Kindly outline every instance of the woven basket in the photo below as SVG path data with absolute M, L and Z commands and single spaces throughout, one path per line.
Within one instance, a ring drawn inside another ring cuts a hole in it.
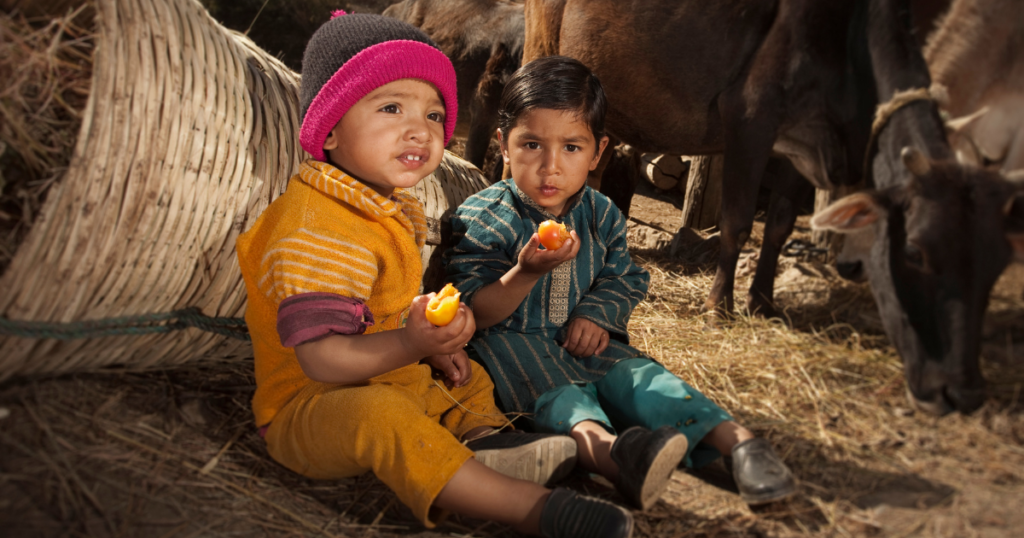
M 422 280 L 424 292 L 437 291 L 443 286 L 445 274 L 441 256 L 450 244 L 450 226 L 448 222 L 452 213 L 468 197 L 485 188 L 489 185 L 482 172 L 474 165 L 446 151 L 441 165 L 437 170 L 414 187 L 413 192 L 423 204 L 428 222 L 428 233 L 427 244 L 422 250 L 422 258 L 424 273 Z
M 221 27 L 195 0 L 96 0 L 97 32 L 91 93 L 68 173 L 49 193 L 41 214 L 0 279 L 0 315 L 8 320 L 65 323 L 163 313 L 196 306 L 205 316 L 242 317 L 245 307 L 245 291 L 234 248 L 236 239 L 280 192 L 306 155 L 298 145 L 298 75 L 240 34 Z M 16 376 L 93 370 L 118 364 L 133 369 L 169 366 L 192 360 L 252 356 L 248 342 L 193 328 L 162 333 L 67 339 L 0 337 L 0 380 Z M 468 196 L 487 185 L 480 171 L 447 152 L 438 171 L 416 188 L 435 232 L 422 256 L 434 265 L 426 273 L 439 275 L 438 258 L 443 219 Z

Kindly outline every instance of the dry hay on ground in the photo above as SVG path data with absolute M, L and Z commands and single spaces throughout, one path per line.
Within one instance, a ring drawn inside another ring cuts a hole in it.
M 772 441 L 802 481 L 802 495 L 785 505 L 750 510 L 732 494 L 707 484 L 717 482 L 714 471 L 677 476 L 678 482 L 657 506 L 674 508 L 652 526 L 655 536 L 742 534 L 780 536 L 1014 536 L 1024 523 L 1016 508 L 1024 501 L 1024 326 L 1024 266 L 1011 265 L 994 289 L 983 332 L 982 370 L 989 383 L 990 401 L 971 417 L 953 415 L 939 419 L 913 412 L 907 402 L 900 360 L 886 339 L 868 285 L 844 282 L 827 263 L 809 256 L 781 258 L 776 281 L 776 301 L 786 321 L 741 316 L 717 330 L 707 331 L 700 309 L 713 280 L 714 258 L 701 255 L 701 264 L 667 257 L 663 229 L 674 230 L 679 222 L 679 200 L 651 190 L 635 200 L 631 214 L 654 227 L 630 223 L 630 237 L 656 249 L 633 249 L 635 259 L 652 273 L 651 293 L 632 316 L 631 331 L 637 344 L 733 413 L 739 421 Z M 758 222 L 741 258 L 736 285 L 737 304 L 743 303 L 756 266 L 763 225 Z M 808 241 L 807 216 L 798 219 L 793 239 Z
M 30 20 L 16 13 L 0 13 L 0 80 L 4 81 L 0 93 L 0 275 L 4 271 L 39 213 L 49 189 L 63 177 L 75 146 L 83 111 L 91 88 L 93 30 L 80 27 L 74 22 L 89 18 L 82 13 L 91 10 L 89 3 L 84 3 L 76 10 L 63 17 Z
M 1023 268 L 1013 266 L 997 287 L 986 325 L 983 368 L 992 385 L 993 399 L 974 416 L 927 417 L 908 409 L 898 360 L 879 328 L 867 287 L 841 283 L 809 260 L 783 262 L 779 301 L 790 322 L 740 317 L 717 330 L 707 332 L 698 310 L 713 279 L 708 266 L 687 265 L 659 251 L 635 250 L 636 260 L 652 273 L 651 296 L 635 311 L 631 326 L 634 342 L 732 412 L 738 420 L 770 439 L 800 478 L 803 490 L 793 501 L 751 510 L 736 497 L 719 464 L 693 473 L 677 473 L 663 500 L 645 514 L 637 514 L 638 536 L 663 538 L 683 536 L 1012 536 L 1024 523 L 1018 508 L 1024 500 L 1024 426 L 1020 391 L 1024 382 Z M 249 406 L 253 385 L 250 362 L 207 362 L 158 372 L 94 374 L 9 383 L 1 389 L 0 453 L 0 528 L 15 536 L 508 536 L 517 535 L 501 525 L 455 518 L 434 531 L 424 530 L 380 483 L 368 476 L 334 482 L 304 480 L 270 460 L 253 426 Z M 577 472 L 567 485 L 615 500 L 615 492 Z M 739 279 L 737 290 L 748 286 L 750 274 Z
M 809 276 L 779 289 L 779 301 L 790 318 L 789 323 L 742 316 L 715 331 L 706 331 L 703 317 L 696 313 L 713 280 L 713 272 L 686 273 L 695 269 L 654 256 L 637 260 L 651 271 L 654 294 L 633 314 L 631 331 L 639 340 L 634 342 L 731 412 L 742 423 L 771 440 L 801 480 L 803 493 L 791 502 L 752 511 L 732 496 L 685 474 L 659 507 L 675 505 L 660 518 L 651 527 L 655 536 L 728 534 L 730 529 L 753 535 L 893 536 L 914 535 L 937 536 L 1011 536 L 1024 522 L 1016 507 L 1024 500 L 1024 407 L 1020 399 L 1024 376 L 1024 355 L 1006 347 L 1024 343 L 1021 294 L 1024 268 L 1014 267 L 998 287 L 987 329 L 983 366 L 993 396 L 983 409 L 969 417 L 955 415 L 937 419 L 912 412 L 904 396 L 905 384 L 899 360 L 879 329 L 867 287 Z M 749 286 L 749 278 L 738 281 L 737 290 Z M 815 263 L 786 264 L 814 268 Z M 795 296 L 805 301 L 786 301 Z

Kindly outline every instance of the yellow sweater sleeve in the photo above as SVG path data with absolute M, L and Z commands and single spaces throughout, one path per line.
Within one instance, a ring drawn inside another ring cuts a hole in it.
M 373 286 L 378 277 L 378 265 L 373 252 L 353 239 L 329 230 L 305 228 L 299 228 L 269 245 L 261 261 L 256 287 L 276 305 L 289 296 L 313 292 L 327 292 L 367 302 L 373 290 Z

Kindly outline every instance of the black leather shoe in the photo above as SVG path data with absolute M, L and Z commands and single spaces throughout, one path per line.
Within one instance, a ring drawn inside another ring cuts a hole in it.
M 645 510 L 655 503 L 667 487 L 671 475 L 685 455 L 688 447 L 687 439 L 678 431 L 668 426 L 664 426 L 654 431 L 637 426 L 625 430 L 617 439 L 611 448 L 611 457 L 619 468 L 619 475 L 615 485 L 620 494 L 634 507 Z
M 577 444 L 573 438 L 563 435 L 529 433 L 517 431 L 509 431 L 485 436 L 467 442 L 465 446 L 475 452 L 476 459 L 488 467 L 504 475 L 533 482 L 544 485 L 564 478 L 576 464 L 577 452 Z
M 605 500 L 581 495 L 564 488 L 555 488 L 543 506 L 540 518 L 540 527 L 541 535 L 547 538 L 627 538 L 632 537 L 633 521 L 631 513 L 622 507 Z
M 781 500 L 791 496 L 797 491 L 793 474 L 776 454 L 767 440 L 756 438 L 741 442 L 733 448 L 731 470 L 742 499 L 749 505 L 758 505 Z

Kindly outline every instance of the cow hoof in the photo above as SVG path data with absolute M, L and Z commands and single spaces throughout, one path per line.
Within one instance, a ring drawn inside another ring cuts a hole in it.
M 723 328 L 736 317 L 731 311 L 720 308 L 707 309 L 704 314 L 705 322 L 703 329 L 704 332 L 721 330 Z
M 777 311 L 771 303 L 760 301 L 755 301 L 751 300 L 748 304 L 748 310 L 752 316 L 756 316 L 764 318 L 782 318 L 781 314 Z
M 706 319 L 702 329 L 703 332 L 713 332 L 718 331 L 722 329 L 724 324 L 722 319 L 718 317 L 714 316 L 710 316 L 706 318 Z
M 937 397 L 935 401 L 925 401 L 916 398 L 908 386 L 906 389 L 906 396 L 912 407 L 924 413 L 937 417 L 945 416 L 954 410 L 941 395 Z
M 780 318 L 782 317 L 778 310 L 774 307 L 773 301 L 770 296 L 751 289 L 747 296 L 747 308 L 750 315 L 765 318 Z

